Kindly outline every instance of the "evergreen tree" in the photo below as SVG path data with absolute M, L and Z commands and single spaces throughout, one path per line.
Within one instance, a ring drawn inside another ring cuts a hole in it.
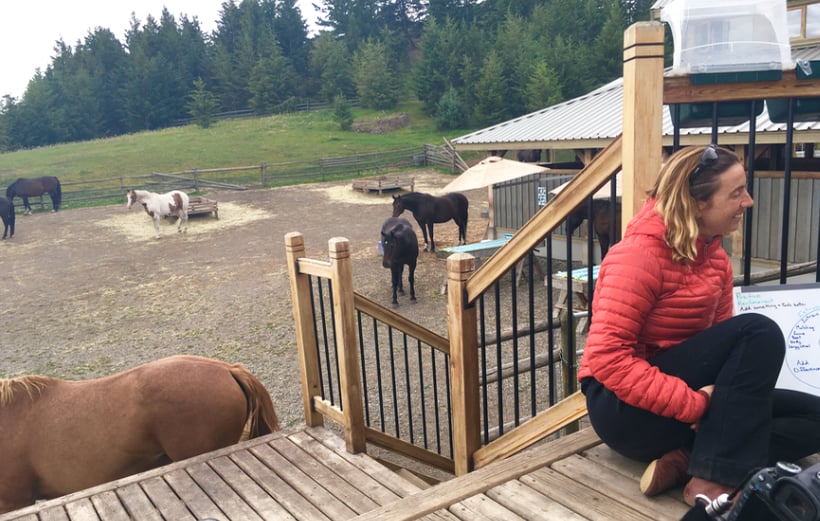
M 626 26 L 625 15 L 619 0 L 610 0 L 606 20 L 595 38 L 593 48 L 597 50 L 592 55 L 593 59 L 596 83 L 603 84 L 622 75 L 623 65 L 623 37 Z
M 473 90 L 476 101 L 473 111 L 476 122 L 481 125 L 495 124 L 509 117 L 505 107 L 504 99 L 508 91 L 506 78 L 504 77 L 503 64 L 495 50 L 491 50 L 487 56 L 481 69 L 481 77 L 476 83 Z
M 119 135 L 127 131 L 124 118 L 123 79 L 127 66 L 128 56 L 122 44 L 109 29 L 98 28 L 86 37 L 84 44 L 78 51 L 78 57 L 81 61 L 83 68 L 88 71 L 90 94 L 96 105 L 95 109 L 97 120 L 95 124 L 96 129 L 92 137 Z
M 449 130 L 465 127 L 468 120 L 468 115 L 466 109 L 459 98 L 457 91 L 452 87 L 447 90 L 438 103 L 436 111 L 436 127 L 441 130 Z
M 507 92 L 504 101 L 504 113 L 511 117 L 517 116 L 526 112 L 526 83 L 531 76 L 535 64 L 538 60 L 539 50 L 537 45 L 524 20 L 518 16 L 508 15 L 501 26 L 494 46 L 503 68 L 502 74 L 505 80 Z
M 189 93 L 189 101 L 186 106 L 189 114 L 201 128 L 209 128 L 212 122 L 214 114 L 218 108 L 218 102 L 215 96 L 211 93 L 207 91 L 205 83 L 200 77 L 194 81 L 194 90 Z
M 258 113 L 272 113 L 276 107 L 298 93 L 298 80 L 290 62 L 281 55 L 278 46 L 274 45 L 269 52 L 259 60 L 252 71 L 249 81 L 249 89 L 251 94 L 250 107 Z
M 354 57 L 354 78 L 361 107 L 362 106 L 375 109 L 391 109 L 397 105 L 400 92 L 399 83 L 388 59 L 387 50 L 384 44 L 371 40 L 364 44 Z
M 525 97 L 526 109 L 530 113 L 558 103 L 562 101 L 560 84 L 556 74 L 546 63 L 542 62 L 536 65 L 526 85 L 526 93 Z
M 281 49 L 282 56 L 288 60 L 295 73 L 303 78 L 307 75 L 309 54 L 310 50 L 307 25 L 295 0 L 279 0 L 277 4 L 276 15 L 273 21 L 274 33 Z
M 424 29 L 420 46 L 421 54 L 414 66 L 411 77 L 411 81 L 417 98 L 423 103 L 423 107 L 426 113 L 431 114 L 435 112 L 437 104 L 445 92 L 450 81 L 445 65 L 449 58 L 446 46 L 448 33 L 447 28 L 452 27 L 451 20 L 446 20 L 442 29 L 434 18 L 430 17 L 427 22 Z
M 312 90 L 329 103 L 337 95 L 341 95 L 347 98 L 353 98 L 356 94 L 352 73 L 352 56 L 344 44 L 333 37 L 329 31 L 322 31 L 316 38 L 310 56 L 310 74 L 319 87 Z
M 353 116 L 350 102 L 342 95 L 337 95 L 334 99 L 333 108 L 334 106 L 334 121 L 340 126 L 341 130 L 347 131 L 351 129 L 354 118 Z

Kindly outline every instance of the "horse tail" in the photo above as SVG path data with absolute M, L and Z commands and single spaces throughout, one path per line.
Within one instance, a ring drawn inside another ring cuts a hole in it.
M 280 427 L 278 418 L 270 395 L 263 385 L 253 374 L 240 364 L 236 364 L 230 367 L 230 373 L 242 389 L 247 401 L 247 414 L 246 418 L 250 423 L 248 430 L 251 438 L 277 431 Z
M 62 195 L 61 190 L 61 186 L 60 182 L 58 178 L 54 177 L 54 179 L 56 186 L 53 192 L 52 197 L 53 208 L 55 212 L 58 210 L 61 203 L 61 197 Z
M 466 196 L 460 193 L 459 194 L 460 210 L 462 214 L 465 224 L 467 223 L 469 210 L 469 202 Z

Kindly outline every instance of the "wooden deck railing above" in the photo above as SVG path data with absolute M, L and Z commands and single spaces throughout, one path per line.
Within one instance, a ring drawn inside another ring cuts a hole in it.
M 507 429 L 501 417 L 500 437 L 481 436 L 483 424 L 481 396 L 489 379 L 480 377 L 480 356 L 488 350 L 478 316 L 485 294 L 509 273 L 515 274 L 521 260 L 528 256 L 532 264 L 533 250 L 579 206 L 620 171 L 622 176 L 622 227 L 641 206 L 661 167 L 663 102 L 709 102 L 745 99 L 808 96 L 820 96 L 820 81 L 801 81 L 786 73 L 782 82 L 693 86 L 684 78 L 663 79 L 663 28 L 657 23 L 638 23 L 625 34 L 623 134 L 605 149 L 501 248 L 477 269 L 474 257 L 460 252 L 447 258 L 447 298 L 448 338 L 443 338 L 355 293 L 350 283 L 348 244 L 331 241 L 330 262 L 305 259 L 303 237 L 293 233 L 286 239 L 301 361 L 307 425 L 320 425 L 324 414 L 345 425 L 348 448 L 361 451 L 365 441 L 382 445 L 443 468 L 450 466 L 458 476 L 517 452 L 585 415 L 584 397 L 568 388 L 565 400 L 531 415 L 520 424 L 516 409 L 515 428 Z M 452 458 L 414 447 L 406 441 L 356 423 L 361 421 L 362 380 L 356 375 L 361 361 L 356 348 L 353 314 L 355 309 L 425 344 L 425 349 L 446 356 L 452 451 Z M 332 279 L 337 358 L 340 362 L 340 380 L 344 380 L 341 409 L 321 399 L 316 335 L 308 299 L 310 275 Z M 568 336 L 572 338 L 572 301 L 565 307 L 570 309 Z M 501 338 L 499 326 L 486 337 Z M 527 363 L 534 367 L 537 354 L 530 354 Z M 574 379 L 573 366 L 563 378 Z M 507 287 L 513 295 L 518 279 Z M 505 304 L 494 303 L 496 312 Z M 546 258 L 547 265 L 551 266 L 553 258 Z M 530 326 L 528 336 L 537 328 Z

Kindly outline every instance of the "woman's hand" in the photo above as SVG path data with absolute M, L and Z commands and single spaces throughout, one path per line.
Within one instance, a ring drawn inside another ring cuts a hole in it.
M 706 411 L 708 411 L 710 404 L 712 395 L 714 391 L 715 385 L 711 384 L 698 389 L 697 393 L 704 395 L 707 399 L 707 406 Z M 698 430 L 700 422 L 698 422 L 691 425 L 691 428 L 696 431 Z

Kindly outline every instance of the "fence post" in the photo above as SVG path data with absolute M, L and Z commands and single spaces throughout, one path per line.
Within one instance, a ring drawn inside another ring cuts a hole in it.
M 298 268 L 298 259 L 305 257 L 304 237 L 301 233 L 292 232 L 285 235 L 286 256 L 293 304 L 293 309 L 302 387 L 303 404 L 305 413 L 305 421 L 308 426 L 323 426 L 323 416 L 315 411 L 313 404 L 313 397 L 321 395 L 320 374 L 317 340 L 315 335 L 313 311 L 311 305 L 311 289 L 308 275 L 300 274 Z
M 472 455 L 480 446 L 480 416 L 479 401 L 477 319 L 475 304 L 466 303 L 466 282 L 475 269 L 475 259 L 472 255 L 464 253 L 454 253 L 447 258 L 448 287 L 448 328 L 450 344 L 450 364 L 451 384 L 453 455 L 456 475 L 464 475 L 472 469 Z
M 360 370 L 359 353 L 357 347 L 355 311 L 353 287 L 352 261 L 350 255 L 350 243 L 346 238 L 336 237 L 329 240 L 329 253 L 332 274 L 333 310 L 335 321 L 335 335 L 337 342 L 337 359 L 339 367 L 339 383 L 345 426 L 345 439 L 348 452 L 357 453 L 366 451 L 363 399 Z
M 624 59 L 622 177 L 622 222 L 627 223 L 640 209 L 646 198 L 646 191 L 651 188 L 660 171 L 662 155 L 662 142 L 664 39 L 663 23 L 658 22 L 637 22 L 626 30 L 624 36 Z
M 267 169 L 266 163 L 262 162 L 260 166 L 261 186 L 264 187 L 266 186 L 266 167 Z

